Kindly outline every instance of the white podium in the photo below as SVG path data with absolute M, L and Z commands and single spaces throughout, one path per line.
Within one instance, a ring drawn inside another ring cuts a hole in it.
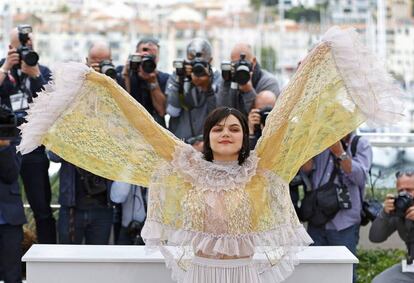
M 166 267 L 161 253 L 157 252 L 150 254 L 146 253 L 143 246 L 99 246 L 77 245 L 33 245 L 24 256 L 22 260 L 26 262 L 27 272 L 27 283 L 111 283 L 115 282 L 124 283 L 172 283 L 170 271 Z M 304 283 L 308 282 L 329 283 L 352 283 L 352 264 L 358 263 L 358 259 L 347 249 L 341 246 L 334 247 L 308 247 L 298 255 L 300 264 L 296 267 L 294 273 L 284 282 L 291 283 Z

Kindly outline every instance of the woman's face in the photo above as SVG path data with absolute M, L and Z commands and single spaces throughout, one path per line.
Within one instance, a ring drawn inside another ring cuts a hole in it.
M 243 139 L 243 132 L 242 127 L 238 119 L 233 115 L 229 115 L 214 126 L 210 131 L 209 136 L 210 142 L 210 146 L 212 150 L 214 160 L 219 161 L 229 161 L 238 160 L 239 153 L 242 147 Z

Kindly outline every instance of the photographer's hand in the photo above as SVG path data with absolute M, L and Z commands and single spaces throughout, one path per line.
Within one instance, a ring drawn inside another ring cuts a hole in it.
M 23 60 L 21 63 L 21 69 L 22 73 L 26 74 L 27 75 L 31 78 L 36 78 L 40 76 L 41 74 L 39 67 L 39 65 L 31 66 L 27 65 Z
M 414 221 L 414 206 L 412 206 L 407 209 L 405 217 L 406 219 Z
M 260 125 L 261 121 L 261 117 L 259 111 L 259 109 L 251 109 L 251 110 L 248 115 L 248 120 L 249 134 L 252 135 L 254 134 L 255 130 L 255 125 Z
M 19 64 L 20 60 L 20 57 L 15 48 L 12 48 L 10 45 L 9 47 L 8 53 L 7 55 L 4 64 L 2 65 L 2 69 L 6 72 L 10 71 L 14 65 L 15 65 Z
M 189 77 L 192 75 L 192 66 L 189 64 L 184 64 L 185 74 L 188 78 Z
M 155 69 L 155 71 L 151 73 L 147 73 L 142 70 L 142 66 L 140 66 L 138 73 L 139 77 L 141 77 L 141 78 L 149 83 L 157 83 L 157 72 Z
M 393 195 L 391 194 L 387 194 L 385 200 L 383 204 L 384 212 L 387 214 L 389 214 L 395 210 L 394 201 L 395 199 Z
M 129 58 L 128 58 L 125 63 L 122 70 L 122 77 L 124 81 L 125 87 L 128 93 L 131 93 L 131 88 L 129 72 L 130 72 L 130 65 Z
M 192 83 L 196 86 L 201 87 L 199 88 L 203 91 L 207 91 L 210 90 L 211 86 L 211 83 L 210 76 L 206 76 L 198 77 L 193 74 L 191 75 L 192 79 Z
M 158 114 L 162 117 L 166 114 L 166 101 L 167 101 L 166 97 L 163 93 L 158 82 L 157 76 L 157 72 L 155 69 L 155 71 L 151 73 L 147 73 L 142 70 L 142 66 L 140 66 L 138 75 L 149 84 L 151 97 L 152 102 L 154 107 Z
M 329 148 L 333 155 L 337 158 L 339 158 L 345 151 L 342 145 L 341 141 L 338 141 Z M 352 159 L 349 155 L 348 158 L 344 160 L 341 160 L 340 163 L 341 168 L 344 172 L 348 174 L 352 172 Z
M 93 68 L 95 71 L 100 73 L 100 68 L 99 63 L 93 63 L 89 64 L 89 67 Z

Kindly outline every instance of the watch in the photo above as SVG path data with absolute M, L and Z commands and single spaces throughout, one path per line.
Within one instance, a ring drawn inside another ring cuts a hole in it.
M 8 75 L 8 72 L 2 67 L 0 67 L 0 72 L 6 74 L 4 75 Z
M 155 83 L 149 83 L 149 87 L 150 91 L 152 91 L 158 87 L 159 86 L 158 82 L 153 82 Z
M 341 153 L 337 158 L 341 161 L 343 161 L 349 159 L 349 156 L 348 155 L 345 151 Z

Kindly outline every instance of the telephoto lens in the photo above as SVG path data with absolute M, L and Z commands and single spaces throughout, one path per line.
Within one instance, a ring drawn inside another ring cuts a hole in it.
M 143 71 L 148 74 L 154 72 L 156 68 L 155 56 L 153 55 L 144 55 L 141 60 L 142 68 Z
M 247 62 L 245 54 L 240 54 L 240 58 L 234 65 L 234 81 L 238 83 L 240 85 L 245 85 L 250 79 L 250 73 L 252 70 L 252 65 L 248 60 Z
M 116 79 L 117 75 L 115 68 L 115 67 L 110 60 L 104 60 L 99 63 L 100 68 L 100 71 L 101 73 L 106 75 L 112 78 L 112 79 Z
M 401 217 L 405 217 L 406 212 L 409 207 L 413 205 L 413 197 L 408 193 L 404 191 L 400 192 L 399 192 L 397 196 L 395 198 L 394 203 L 395 209 L 395 213 L 396 215 Z
M 202 53 L 198 52 L 197 54 L 196 52 L 196 57 L 191 61 L 192 71 L 193 74 L 197 77 L 207 76 L 208 74 L 206 71 L 207 67 L 208 69 L 209 63 L 202 57 Z

